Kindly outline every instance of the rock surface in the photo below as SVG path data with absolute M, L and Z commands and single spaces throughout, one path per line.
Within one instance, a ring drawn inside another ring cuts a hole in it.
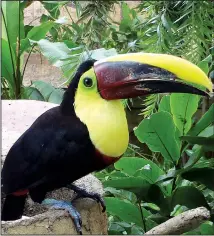
M 65 211 L 59 210 L 49 210 L 45 207 L 35 203 L 29 198 L 26 202 L 24 214 L 25 216 L 20 220 L 8 222 L 2 222 L 2 234 L 70 234 L 77 234 L 72 220 Z M 3 100 L 2 105 L 2 164 L 10 148 L 23 132 L 29 128 L 31 124 L 35 121 L 37 117 L 47 110 L 58 105 L 49 103 L 29 100 Z M 106 213 L 102 213 L 102 208 L 98 203 L 90 199 L 79 199 L 74 201 L 74 205 L 80 213 L 82 217 L 83 223 L 82 229 L 84 234 L 107 234 L 107 218 Z M 103 195 L 103 190 L 101 182 L 96 178 L 90 174 L 74 182 L 77 186 L 85 189 L 90 192 L 95 192 Z M 71 190 L 64 188 L 48 193 L 48 197 L 64 200 L 72 200 L 75 193 Z

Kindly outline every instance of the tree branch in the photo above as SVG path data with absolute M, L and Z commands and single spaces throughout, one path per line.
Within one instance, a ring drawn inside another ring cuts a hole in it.
M 204 207 L 200 207 L 195 209 L 189 210 L 177 216 L 176 216 L 157 226 L 145 233 L 147 235 L 152 235 L 156 234 L 160 235 L 170 235 L 174 234 L 175 235 L 179 235 L 189 231 L 195 229 L 200 226 L 203 222 L 209 220 L 210 216 L 210 212 Z

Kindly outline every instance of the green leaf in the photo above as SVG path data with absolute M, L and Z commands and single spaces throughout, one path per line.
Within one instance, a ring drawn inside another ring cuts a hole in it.
M 37 89 L 41 94 L 43 97 L 45 101 L 54 103 L 59 104 L 61 103 L 63 95 L 63 91 L 56 89 L 51 85 L 43 81 L 34 81 L 33 83 L 33 87 Z
M 42 3 L 45 8 L 53 18 L 57 19 L 59 17 L 60 13 L 59 5 L 61 3 L 56 1 L 49 2 L 51 1 L 42 1 Z
M 133 235 L 143 235 L 144 233 L 143 229 L 142 228 L 135 225 L 132 227 L 131 226 L 131 230 L 130 234 Z
M 32 40 L 38 41 L 44 38 L 49 30 L 54 26 L 54 22 L 50 21 L 46 22 L 45 22 L 38 26 L 34 26 L 28 33 L 25 39 L 21 40 L 21 53 L 22 53 L 28 49 L 31 45 L 29 39 Z
M 45 39 L 42 39 L 38 41 L 32 41 L 38 45 L 42 53 L 50 62 L 52 64 L 58 67 L 62 66 L 63 64 L 63 62 L 59 60 L 62 59 L 67 58 L 70 51 L 68 47 L 63 43 L 59 42 L 55 43 L 49 41 Z
M 117 234 L 122 234 L 122 232 L 126 231 L 124 230 L 126 229 L 121 226 L 115 223 L 111 223 L 109 229 L 108 228 L 108 233 L 112 235 Z
M 61 68 L 65 76 L 65 77 L 70 78 L 76 70 L 80 62 L 80 54 L 69 55 L 73 52 L 67 47 L 68 46 L 64 43 L 60 42 L 54 43 L 44 39 L 42 39 L 38 41 L 32 41 L 32 42 L 37 44 L 38 45 L 40 49 L 42 54 L 47 58 L 50 63 L 57 67 Z
M 130 10 L 128 4 L 124 2 L 122 2 L 121 5 L 122 11 L 122 15 L 123 17 L 119 27 L 120 32 L 121 31 L 126 32 L 127 29 L 129 29 L 129 27 L 132 21 L 130 16 L 129 13 L 130 15 Z
M 153 162 L 152 161 L 141 158 L 131 157 L 124 157 L 114 164 L 115 168 L 124 172 L 131 176 L 136 176 L 141 177 L 151 183 L 155 183 L 155 182 L 158 178 L 160 175 L 164 174 L 164 171 L 162 170 Z
M 137 202 L 137 198 L 134 193 L 131 192 L 126 190 L 120 189 L 119 190 L 115 188 L 111 187 L 107 187 L 103 190 L 105 190 L 105 196 L 108 196 L 109 193 L 113 195 L 118 198 L 122 199 L 126 200 L 125 199 L 133 203 L 136 203 Z
M 20 8 L 19 1 L 2 1 L 2 7 L 4 18 L 6 22 L 2 21 L 2 23 L 4 26 L 5 27 L 4 23 L 6 23 L 6 26 L 8 34 L 4 39 L 7 40 L 15 55 L 16 53 L 17 37 L 18 39 L 20 35 L 20 41 L 23 37 L 24 39 L 24 29 L 23 16 L 23 12 Z M 13 16 L 12 20 L 11 21 L 11 16 Z
M 200 62 L 199 62 L 197 66 L 201 69 L 202 69 L 207 75 L 209 71 L 209 62 L 207 61 L 202 61 Z
M 158 110 L 159 112 L 162 111 L 168 112 L 171 113 L 170 100 L 170 96 L 168 95 L 164 95 L 166 96 L 163 96 L 160 102 Z
M 209 109 L 196 124 L 196 125 L 191 128 L 187 134 L 190 136 L 196 136 L 200 133 L 211 124 L 214 123 L 214 105 L 213 103 Z
M 179 147 L 177 143 L 175 138 L 175 134 L 176 128 L 173 122 L 172 116 L 167 112 L 165 112 L 161 111 L 152 115 L 149 119 L 144 119 L 134 131 L 135 134 L 140 142 L 145 143 L 147 144 L 151 151 L 156 152 L 160 152 L 166 160 L 174 163 L 178 160 L 180 156 Z
M 194 151 L 190 157 L 187 163 L 185 164 L 184 169 L 188 168 L 188 169 L 196 163 L 197 163 L 202 156 L 203 151 L 202 147 L 198 147 L 198 148 L 194 150 Z
M 192 186 L 181 186 L 183 187 L 178 187 L 174 192 L 172 196 L 171 203 L 171 210 L 173 210 L 176 205 L 182 205 L 187 207 L 190 209 L 192 209 L 203 206 L 209 209 L 209 205 L 208 205 L 204 196 L 201 191 L 200 191 L 196 188 Z
M 170 98 L 170 102 L 171 110 L 175 124 L 181 133 L 183 135 L 184 135 L 188 132 L 191 127 L 192 123 L 192 118 L 193 114 L 197 111 L 199 98 L 197 95 L 187 94 L 179 94 L 173 93 L 175 94 L 171 94 Z
M 12 58 L 15 61 L 15 57 L 12 50 L 12 57 L 11 56 L 8 42 L 6 40 L 2 39 L 1 38 L 1 43 L 2 55 L 5 55 L 2 58 L 1 65 L 2 67 L 1 76 L 5 78 L 10 86 L 14 89 L 13 90 L 15 89 L 14 70 L 13 69 Z
M 195 136 L 197 137 L 189 136 L 182 136 L 181 139 L 186 141 L 190 143 L 191 144 L 195 144 L 202 145 L 205 150 L 214 151 L 214 134 L 212 138 L 212 136 L 210 137 L 203 137 Z
M 31 87 L 24 87 L 22 93 L 22 99 L 27 99 L 34 100 L 45 101 L 44 97 L 42 95 L 37 88 Z
M 159 224 L 163 223 L 169 219 L 169 218 L 158 213 L 157 214 L 153 214 L 150 216 L 148 218 L 155 222 Z
M 202 131 L 198 136 L 203 137 L 213 137 L 214 133 L 214 125 L 210 126 L 209 126 Z
M 158 225 L 157 224 L 157 223 L 153 221 L 153 220 L 148 217 L 145 219 L 146 229 L 146 231 L 150 230 Z
M 48 102 L 55 103 L 55 104 L 59 104 L 61 103 L 63 99 L 64 91 L 60 89 L 56 89 L 50 94 L 50 98 L 49 96 Z
M 142 227 L 143 227 L 142 219 L 141 218 L 141 214 L 139 208 L 129 202 L 126 202 L 117 198 L 114 198 L 106 197 L 105 200 L 107 211 L 108 212 L 112 215 L 117 216 L 122 220 L 129 223 L 134 223 L 139 226 Z
M 204 223 L 200 225 L 200 229 L 201 235 L 214 235 L 214 223 L 212 222 L 208 222 Z
M 205 185 L 208 188 L 214 191 L 214 169 L 212 168 L 193 168 L 181 174 L 181 176 L 185 179 L 189 180 L 190 181 L 195 181 Z
M 161 189 L 158 185 L 154 184 L 149 188 L 146 198 L 147 203 L 148 202 L 151 202 L 155 204 L 160 208 L 161 212 L 161 214 L 166 216 L 170 214 L 170 208 L 169 201 L 165 197 Z
M 117 189 L 122 189 L 127 190 L 132 192 L 136 195 L 138 199 L 141 199 L 146 196 L 147 193 L 149 188 L 151 185 L 150 183 L 142 178 L 138 177 L 127 177 L 125 178 L 120 178 L 109 180 L 103 181 L 104 188 L 105 187 L 113 187 Z

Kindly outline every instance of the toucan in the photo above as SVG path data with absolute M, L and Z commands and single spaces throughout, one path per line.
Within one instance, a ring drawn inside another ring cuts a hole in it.
M 52 199 L 45 199 L 46 193 L 62 187 L 73 189 L 81 197 L 90 197 L 100 202 L 105 210 L 105 203 L 99 195 L 85 191 L 71 184 L 76 180 L 92 172 L 101 170 L 114 163 L 121 158 L 127 148 L 129 140 L 128 126 L 124 106 L 122 99 L 126 99 L 158 93 L 189 93 L 207 96 L 212 89 L 212 84 L 208 77 L 200 68 L 188 61 L 179 57 L 165 54 L 141 53 L 128 53 L 109 57 L 98 61 L 94 60 L 87 60 L 80 65 L 64 94 L 61 104 L 47 111 L 37 118 L 30 128 L 24 132 L 11 148 L 6 157 L 2 170 L 2 191 L 6 197 L 2 211 L 1 219 L 5 221 L 15 220 L 22 217 L 25 201 L 28 195 L 35 202 L 46 204 L 55 208 L 67 210 L 73 218 L 77 231 L 81 234 L 81 217 L 71 203 Z

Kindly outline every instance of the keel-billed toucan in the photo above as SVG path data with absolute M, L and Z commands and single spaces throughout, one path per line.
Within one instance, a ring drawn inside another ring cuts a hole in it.
M 81 64 L 65 93 L 61 104 L 43 113 L 21 137 L 17 140 L 8 153 L 2 171 L 2 190 L 6 197 L 2 212 L 2 220 L 14 220 L 22 217 L 25 200 L 28 194 L 36 202 L 53 205 L 54 207 L 67 209 L 73 215 L 77 229 L 81 233 L 81 222 L 78 214 L 72 205 L 52 199 L 44 200 L 47 192 L 63 187 L 72 187 L 72 182 L 94 171 L 101 170 L 119 159 L 126 150 L 129 139 L 128 127 L 124 107 L 121 99 L 130 98 L 157 93 L 175 92 L 207 95 L 206 89 L 212 91 L 212 84 L 203 71 L 188 61 L 171 55 L 143 53 L 134 53 L 114 56 L 100 61 L 88 60 Z M 103 203 L 97 195 L 89 194 L 74 187 L 75 191 L 80 192 L 82 196 L 90 196 Z M 198 84 L 200 88 L 196 88 Z

